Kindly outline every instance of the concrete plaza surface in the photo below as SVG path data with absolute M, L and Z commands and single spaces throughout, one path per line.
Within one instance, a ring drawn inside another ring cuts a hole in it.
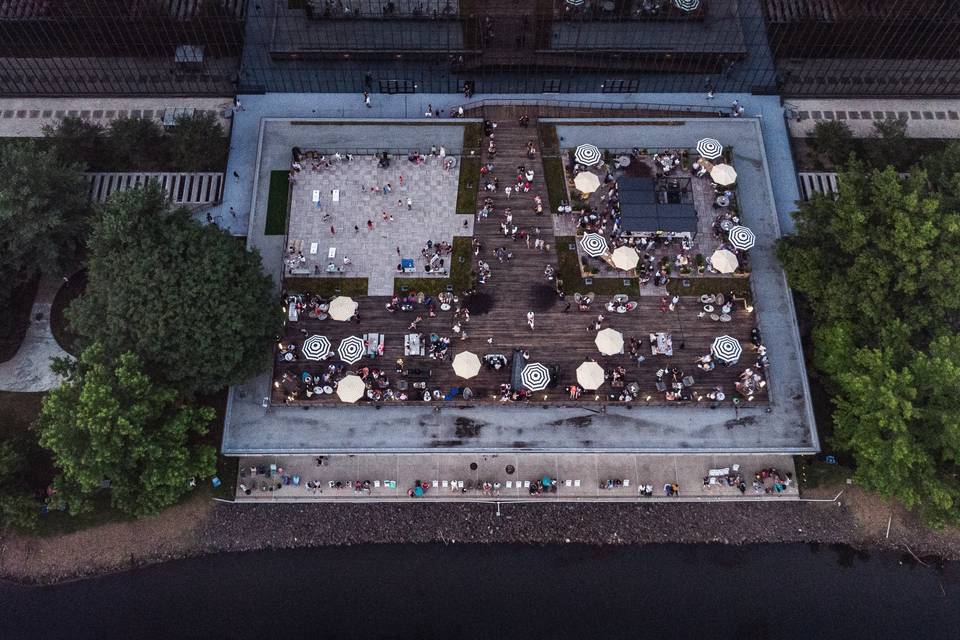
M 668 501 L 797 500 L 800 494 L 794 478 L 782 493 L 758 491 L 752 487 L 754 474 L 773 467 L 782 475 L 795 475 L 791 456 L 763 455 L 690 455 L 542 454 L 513 453 L 473 455 L 428 453 L 409 455 L 334 455 L 325 457 L 323 465 L 318 467 L 313 456 L 268 457 L 262 456 L 240 458 L 236 500 L 243 502 L 368 502 L 409 501 L 408 491 L 418 480 L 428 487 L 424 496 L 415 499 L 435 502 L 518 501 Z M 703 479 L 712 470 L 726 469 L 735 474 L 735 465 L 739 465 L 739 472 L 746 486 L 745 493 L 723 483 L 704 484 Z M 557 490 L 535 495 L 530 494 L 530 483 L 546 477 L 557 482 Z M 280 475 L 299 476 L 299 485 L 282 485 Z M 679 484 L 679 495 L 665 496 L 664 484 Z M 369 491 L 354 491 L 353 484 L 357 480 L 370 482 Z M 269 478 L 253 470 L 275 466 L 275 474 Z M 640 496 L 643 485 L 653 485 L 653 496 Z M 621 481 L 611 488 L 599 488 L 610 480 Z M 343 489 L 330 485 L 335 482 L 343 483 Z M 482 483 L 493 485 L 485 491 Z

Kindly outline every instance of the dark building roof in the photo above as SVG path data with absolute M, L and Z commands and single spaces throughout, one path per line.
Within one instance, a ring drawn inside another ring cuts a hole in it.
M 621 220 L 621 229 L 625 232 L 646 232 L 651 233 L 659 231 L 670 233 L 688 232 L 694 235 L 697 231 L 697 213 L 694 204 L 685 202 L 669 203 L 669 197 L 667 203 L 660 202 L 658 195 L 668 192 L 660 189 L 654 178 L 639 178 L 625 177 L 618 180 L 618 192 L 620 200 Z

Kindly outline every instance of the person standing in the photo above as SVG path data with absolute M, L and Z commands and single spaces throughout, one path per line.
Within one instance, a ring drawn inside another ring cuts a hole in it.
M 369 92 L 365 89 L 363 91 L 363 99 L 365 104 L 368 108 L 372 108 L 370 96 Z
M 535 315 L 532 310 L 527 312 L 527 323 L 531 331 L 535 329 Z
M 412 210 L 412 199 L 409 197 L 408 197 L 406 202 L 408 210 Z

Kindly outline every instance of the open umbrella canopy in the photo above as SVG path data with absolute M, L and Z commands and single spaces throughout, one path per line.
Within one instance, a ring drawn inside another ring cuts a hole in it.
M 338 354 L 341 360 L 350 364 L 354 364 L 361 359 L 365 351 L 365 347 L 364 340 L 357 336 L 349 336 L 341 340 L 338 350 Z
M 583 363 L 576 369 L 576 375 L 578 383 L 585 389 L 590 390 L 594 390 L 600 387 L 604 382 L 604 370 L 597 362 L 588 361 Z
M 600 179 L 596 174 L 589 172 L 581 172 L 576 175 L 574 182 L 575 188 L 582 193 L 592 193 L 598 189 L 600 184 Z
M 467 379 L 474 377 L 478 374 L 481 368 L 481 361 L 477 355 L 468 351 L 457 353 L 452 362 L 454 371 L 457 376 Z
M 521 383 L 527 389 L 534 392 L 545 390 L 549 384 L 550 380 L 550 373 L 548 367 L 540 363 L 529 363 L 521 370 Z
M 711 256 L 710 260 L 711 264 L 718 272 L 726 274 L 733 273 L 739 265 L 736 255 L 726 249 L 717 249 Z
M 594 144 L 582 144 L 577 147 L 574 154 L 574 158 L 577 163 L 588 166 L 593 166 L 599 163 L 602 159 L 602 155 L 599 149 Z
M 344 296 L 337 296 L 330 303 L 328 311 L 330 318 L 337 321 L 347 321 L 353 316 L 357 309 L 358 305 L 352 298 Z
M 623 353 L 624 342 L 623 335 L 617 330 L 610 328 L 605 328 L 596 334 L 595 343 L 602 355 L 613 355 Z
M 715 339 L 711 347 L 711 354 L 718 360 L 728 364 L 735 364 L 742 353 L 742 346 L 738 340 L 728 335 L 723 335 Z
M 701 3 L 700 0 L 674 0 L 674 5 L 679 9 L 685 12 L 690 12 L 694 11 L 699 8 Z
M 731 165 L 721 163 L 713 166 L 710 172 L 711 179 L 716 183 L 723 186 L 733 185 L 737 179 L 737 174 L 735 170 Z
M 339 398 L 344 402 L 353 403 L 362 398 L 365 392 L 365 385 L 362 379 L 356 375 L 348 375 L 339 381 L 336 392 Z
M 321 360 L 329 354 L 331 349 L 331 344 L 328 338 L 318 335 L 312 335 L 305 340 L 302 347 L 302 352 L 305 357 L 311 360 Z
M 756 241 L 756 237 L 753 231 L 747 227 L 739 225 L 730 229 L 728 236 L 728 240 L 733 247 L 739 250 L 748 250 L 754 247 Z
M 703 158 L 709 160 L 715 160 L 721 157 L 723 149 L 723 147 L 718 140 L 711 138 L 705 138 L 698 141 L 696 148 L 698 154 Z
M 603 255 L 607 252 L 608 246 L 605 238 L 601 235 L 597 233 L 587 233 L 580 239 L 580 244 L 586 254 L 592 257 L 599 257 Z
M 634 247 L 622 246 L 614 250 L 612 257 L 613 264 L 616 268 L 629 271 L 636 268 L 639 262 L 639 255 Z

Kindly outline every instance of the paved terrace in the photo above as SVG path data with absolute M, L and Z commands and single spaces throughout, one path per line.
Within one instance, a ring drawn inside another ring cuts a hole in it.
M 753 253 L 767 255 L 765 283 L 754 292 L 763 330 L 773 356 L 772 406 L 740 409 L 695 407 L 596 407 L 566 408 L 557 406 L 476 408 L 447 405 L 437 412 L 428 408 L 386 407 L 376 409 L 338 406 L 308 413 L 305 409 L 263 407 L 271 379 L 266 374 L 235 388 L 223 448 L 228 453 L 262 452 L 367 451 L 411 451 L 440 447 L 474 451 L 505 448 L 556 451 L 580 450 L 654 452 L 695 451 L 815 451 L 818 447 L 813 422 L 806 403 L 806 388 L 792 308 L 782 275 L 772 260 L 772 241 L 779 232 L 756 120 L 704 119 L 673 127 L 646 127 L 642 121 L 633 125 L 596 128 L 571 123 L 561 136 L 594 133 L 600 128 L 609 139 L 590 137 L 600 146 L 619 147 L 623 139 L 642 130 L 649 147 L 690 147 L 703 135 L 739 141 L 734 163 L 741 175 L 741 198 L 744 210 L 753 212 L 746 220 L 761 236 L 761 250 Z M 774 139 L 781 143 L 784 137 L 781 123 Z M 578 140 L 566 140 L 563 146 L 577 144 Z
M 774 468 L 784 477 L 795 474 L 792 457 L 771 455 L 674 455 L 514 454 L 510 453 L 477 455 L 444 453 L 405 455 L 334 455 L 325 457 L 323 466 L 317 466 L 314 457 L 300 456 L 277 457 L 263 456 L 240 458 L 236 500 L 242 502 L 324 502 L 409 501 L 408 491 L 418 480 L 427 485 L 426 495 L 412 499 L 434 502 L 572 502 L 601 501 L 616 502 L 649 501 L 743 501 L 796 500 L 799 496 L 797 483 L 791 481 L 781 493 L 773 490 L 773 478 L 766 480 L 764 489 L 753 488 L 755 473 Z M 735 465 L 739 465 L 739 473 L 746 486 L 744 493 L 715 476 L 715 483 L 703 483 L 710 470 L 726 470 L 736 477 Z M 531 495 L 530 484 L 546 477 L 557 481 L 557 490 Z M 679 484 L 680 495 L 667 496 L 664 491 L 665 484 Z M 353 485 L 356 480 L 369 481 L 369 491 L 355 491 Z M 643 485 L 653 485 L 653 496 L 640 496 Z M 283 484 L 283 475 L 291 479 L 298 475 L 299 485 Z M 270 469 L 273 464 L 275 471 L 269 476 L 257 472 Z M 610 480 L 616 481 L 611 488 L 606 488 Z

